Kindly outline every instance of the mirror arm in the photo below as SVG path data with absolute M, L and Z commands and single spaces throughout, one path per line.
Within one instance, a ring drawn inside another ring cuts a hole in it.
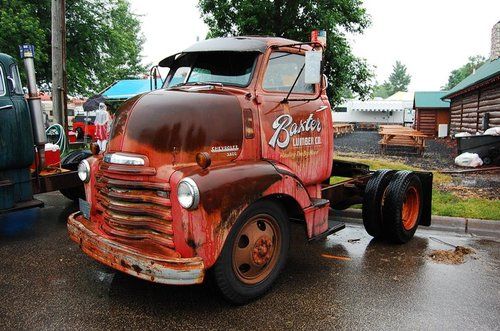
M 282 103 L 287 103 L 288 101 L 288 99 L 296 84 L 305 67 L 305 63 L 304 63 L 299 72 L 287 95 L 281 102 Z

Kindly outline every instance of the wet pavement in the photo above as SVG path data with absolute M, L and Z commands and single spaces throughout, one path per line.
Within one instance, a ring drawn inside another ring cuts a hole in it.
M 196 286 L 179 287 L 154 284 L 111 270 L 88 258 L 68 239 L 65 222 L 66 216 L 77 207 L 57 193 L 38 196 L 47 203 L 45 209 L 20 212 L 0 217 L 0 330 L 25 329 L 155 329 L 159 328 L 178 329 L 398 329 L 498 329 L 500 324 L 500 242 L 451 233 L 420 230 L 411 242 L 403 246 L 396 246 L 372 240 L 359 225 L 352 225 L 323 241 L 312 244 L 305 243 L 302 226 L 294 223 L 292 242 L 288 264 L 271 292 L 257 301 L 242 307 L 229 306 L 219 295 L 211 282 Z M 467 257 L 465 264 L 455 265 L 438 264 L 426 257 L 433 249 L 451 249 L 439 240 L 452 244 L 472 247 L 477 253 Z

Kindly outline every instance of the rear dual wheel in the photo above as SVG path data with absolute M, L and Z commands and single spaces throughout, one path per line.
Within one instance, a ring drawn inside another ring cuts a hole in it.
M 251 205 L 237 220 L 214 267 L 215 280 L 224 297 L 230 302 L 236 304 L 243 304 L 261 296 L 269 290 L 283 268 L 285 264 L 288 252 L 290 233 L 288 219 L 284 210 L 277 204 L 265 200 Z
M 399 243 L 407 243 L 413 236 L 418 226 L 422 211 L 422 186 L 419 178 L 415 173 L 408 171 L 400 171 L 383 170 L 375 172 L 366 187 L 363 204 L 363 221 L 366 229 L 369 234 L 377 238 L 385 238 L 392 242 Z

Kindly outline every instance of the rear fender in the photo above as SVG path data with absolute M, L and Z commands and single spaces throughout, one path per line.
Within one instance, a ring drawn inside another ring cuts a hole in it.
M 422 186 L 422 196 L 423 200 L 422 213 L 420 218 L 419 225 L 427 226 L 431 226 L 432 204 L 432 190 L 433 172 L 427 172 L 413 171 L 419 178 L 421 182 Z

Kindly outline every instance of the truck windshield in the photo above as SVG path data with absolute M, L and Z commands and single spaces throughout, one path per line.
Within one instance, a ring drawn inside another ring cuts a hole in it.
M 173 74 L 167 87 L 170 87 L 187 84 L 206 83 L 220 83 L 224 85 L 247 86 L 250 81 L 255 63 L 258 53 L 252 52 L 241 52 L 224 51 L 220 52 L 209 52 L 189 53 L 177 59 L 173 69 Z

